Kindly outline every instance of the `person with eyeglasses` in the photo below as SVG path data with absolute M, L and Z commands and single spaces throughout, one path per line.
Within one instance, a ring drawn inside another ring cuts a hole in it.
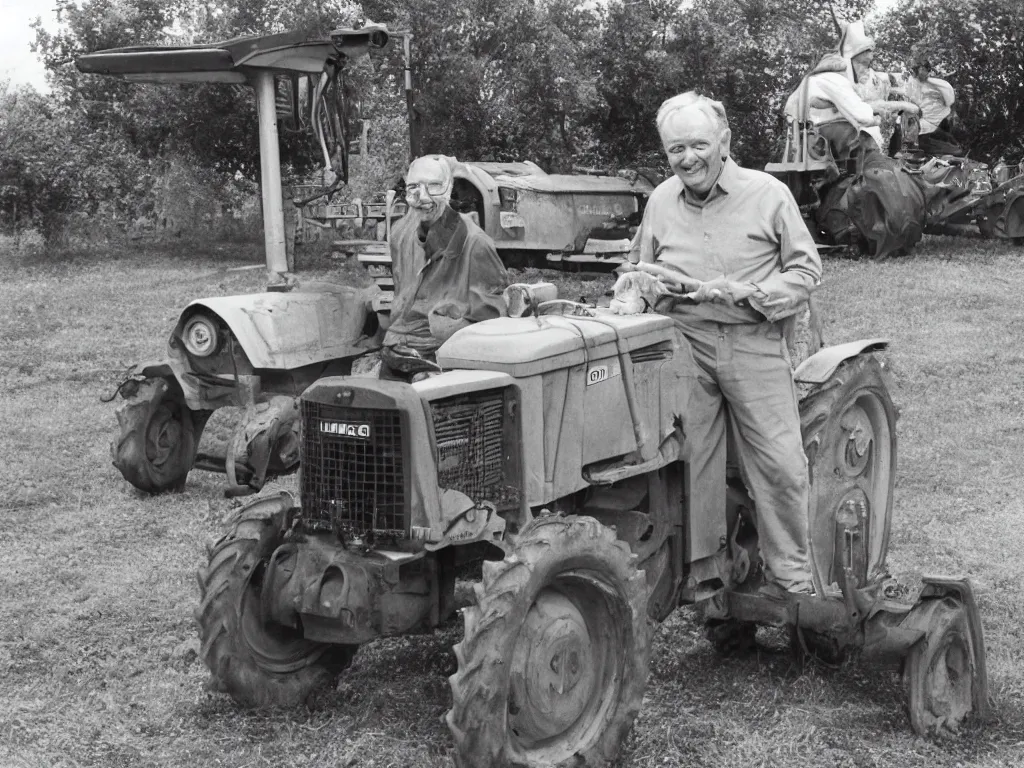
M 450 206 L 456 159 L 442 155 L 429 155 L 413 160 L 404 181 L 409 212 L 393 227 L 390 245 L 395 293 L 390 325 L 385 337 L 380 376 L 386 379 L 406 380 L 433 367 L 436 350 L 456 331 L 472 323 L 505 315 L 507 310 L 502 294 L 510 281 L 492 240 L 470 217 L 458 213 Z

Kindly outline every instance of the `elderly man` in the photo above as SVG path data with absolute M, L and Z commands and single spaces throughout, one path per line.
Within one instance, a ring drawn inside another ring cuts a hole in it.
M 699 377 L 685 425 L 690 452 L 692 514 L 715 521 L 725 517 L 725 460 L 727 412 L 736 433 L 741 469 L 757 508 L 760 544 L 769 582 L 793 593 L 813 591 L 808 556 L 808 471 L 802 443 L 796 393 L 783 337 L 782 321 L 804 308 L 821 275 L 821 261 L 794 198 L 785 185 L 766 173 L 741 168 L 729 157 L 731 134 L 722 104 L 691 92 L 667 99 L 657 113 L 657 127 L 674 176 L 660 184 L 651 195 L 629 259 L 633 262 L 658 262 L 681 272 L 671 288 L 685 293 L 667 311 L 691 345 Z
M 382 378 L 405 379 L 429 367 L 437 348 L 458 329 L 474 322 L 498 317 L 506 312 L 502 292 L 510 281 L 490 237 L 468 217 L 455 212 L 449 205 L 453 185 L 456 160 L 439 154 L 417 158 L 410 166 L 405 183 L 409 211 L 394 228 L 390 245 L 395 292 L 390 325 L 384 340 Z

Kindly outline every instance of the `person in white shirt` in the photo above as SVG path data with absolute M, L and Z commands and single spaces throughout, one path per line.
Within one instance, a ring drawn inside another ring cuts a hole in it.
M 785 103 L 785 113 L 798 122 L 810 122 L 829 143 L 834 159 L 841 164 L 860 152 L 866 154 L 880 151 L 882 139 L 878 129 L 879 119 L 872 108 L 856 91 L 848 72 L 849 63 L 838 52 L 824 55 Z
M 921 150 L 928 155 L 962 155 L 962 149 L 951 131 L 954 116 L 952 106 L 955 100 L 955 92 L 948 81 L 931 76 L 932 67 L 927 58 L 921 58 L 911 63 L 913 77 L 908 78 L 903 85 L 903 90 L 908 99 L 920 107 L 921 113 L 918 143 Z

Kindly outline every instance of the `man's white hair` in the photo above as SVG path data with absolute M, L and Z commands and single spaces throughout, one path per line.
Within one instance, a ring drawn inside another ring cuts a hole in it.
M 409 167 L 409 171 L 417 164 L 424 164 L 425 161 L 430 161 L 440 167 L 442 176 L 442 180 L 449 189 L 451 188 L 454 176 L 455 166 L 458 161 L 454 158 L 449 156 L 437 154 L 420 156 L 413 160 Z
M 656 123 L 659 133 L 670 116 L 674 113 L 690 107 L 695 107 L 705 114 L 716 124 L 719 135 L 723 134 L 729 127 L 725 109 L 722 103 L 692 91 L 688 91 L 665 100 L 661 105 L 656 116 Z

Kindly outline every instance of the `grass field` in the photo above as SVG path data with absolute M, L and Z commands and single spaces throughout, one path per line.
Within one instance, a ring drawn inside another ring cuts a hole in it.
M 129 363 L 159 355 L 179 310 L 193 297 L 259 290 L 263 271 L 225 271 L 260 258 L 257 248 L 224 247 L 185 253 L 158 251 L 70 256 L 29 265 L 0 253 L 0 756 L 2 768 L 97 766 L 347 767 L 452 766 L 450 740 L 442 719 L 451 699 L 446 678 L 455 668 L 450 646 L 462 635 L 458 620 L 432 635 L 382 641 L 362 649 L 339 683 L 300 712 L 241 712 L 224 695 L 206 692 L 191 616 L 197 597 L 194 573 L 230 505 L 220 497 L 221 476 L 195 471 L 183 493 L 151 498 L 136 493 L 110 464 L 108 446 L 115 433 L 114 404 L 101 404 Z M 856 663 L 837 669 L 794 666 L 780 634 L 764 632 L 760 652 L 736 660 L 716 657 L 687 608 L 677 611 L 659 630 L 646 702 L 623 751 L 622 768 L 665 766 L 877 766 L 939 768 L 1024 765 L 1024 583 L 1021 560 L 1024 513 L 1024 301 L 1024 247 L 943 238 L 927 240 L 911 258 L 882 262 L 829 261 L 821 294 L 828 343 L 886 335 L 898 385 L 900 457 L 890 555 L 891 571 L 908 582 L 927 571 L 969 575 L 978 587 L 987 638 L 994 718 L 945 742 L 918 739 L 909 728 L 900 681 L 894 672 Z M 570 281 L 563 295 L 601 292 L 607 284 Z M 365 279 L 342 268 L 333 277 Z

